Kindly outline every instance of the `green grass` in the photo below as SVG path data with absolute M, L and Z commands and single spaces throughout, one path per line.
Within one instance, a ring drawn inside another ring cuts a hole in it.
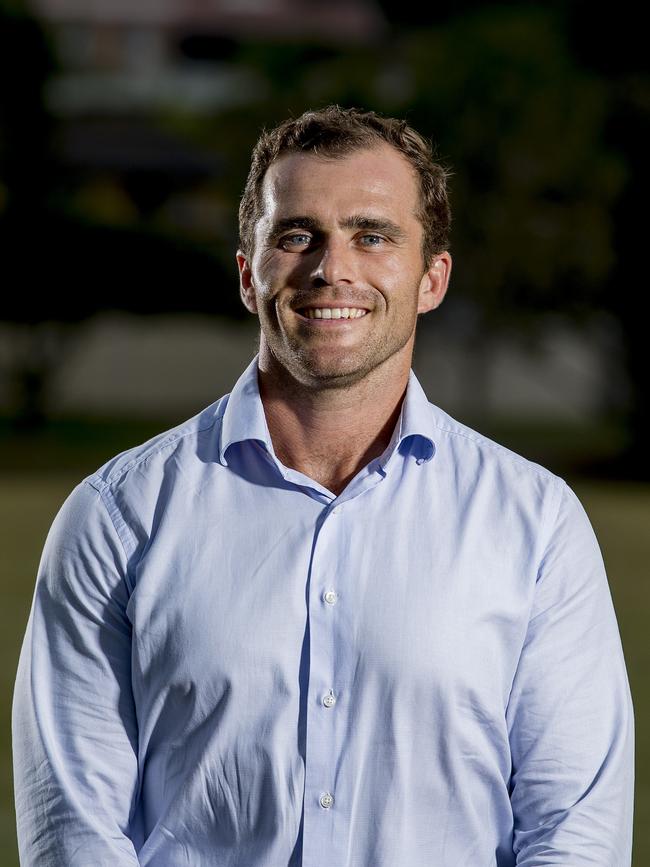
M 589 514 L 603 553 L 620 630 L 634 704 L 636 740 L 636 788 L 633 866 L 646 867 L 650 862 L 650 688 L 647 675 L 650 665 L 650 644 L 647 639 L 647 618 L 650 612 L 650 485 L 574 481 L 572 485 Z
M 586 507 L 600 541 L 608 571 L 613 599 L 618 618 L 635 706 L 637 768 L 636 775 L 635 842 L 634 867 L 650 864 L 650 739 L 649 733 L 650 695 L 646 673 L 650 667 L 650 645 L 646 637 L 646 618 L 650 609 L 650 580 L 648 574 L 650 559 L 650 486 L 568 479 Z M 0 715 L 2 734 L 0 741 L 0 863 L 5 867 L 17 867 L 13 805 L 10 739 L 11 696 L 20 646 L 32 597 L 35 576 L 47 530 L 63 499 L 80 479 L 99 464 L 91 457 L 82 469 L 57 474 L 41 475 L 5 472 L 0 477 L 0 524 L 4 531 L 0 587 L 3 603 L 0 607 L 0 676 L 1 680 Z
M 3 476 L 0 480 L 0 525 L 3 529 L 2 575 L 0 579 L 0 590 L 3 602 L 0 608 L 0 720 L 2 734 L 0 738 L 0 863 L 6 867 L 19 867 L 15 837 L 11 758 L 11 697 L 20 647 L 25 628 L 41 552 L 48 529 L 57 510 L 77 480 L 73 475 L 47 478 Z

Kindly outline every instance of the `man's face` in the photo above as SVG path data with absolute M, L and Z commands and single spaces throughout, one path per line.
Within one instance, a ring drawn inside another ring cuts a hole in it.
M 268 168 L 263 185 L 263 214 L 256 225 L 254 253 L 250 262 L 238 251 L 242 300 L 260 319 L 260 362 L 263 368 L 313 387 L 345 389 L 384 364 L 386 372 L 410 368 L 418 314 L 437 306 L 445 294 L 452 262 L 448 253 L 439 254 L 426 270 L 421 256 L 423 228 L 416 216 L 419 198 L 419 182 L 408 160 L 386 143 L 336 159 L 328 159 L 311 154 L 284 154 Z

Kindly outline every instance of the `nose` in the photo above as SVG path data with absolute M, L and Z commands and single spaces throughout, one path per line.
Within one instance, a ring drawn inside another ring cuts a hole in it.
M 316 285 L 333 285 L 341 281 L 353 283 L 356 279 L 354 254 L 345 238 L 331 236 L 323 241 L 316 254 L 316 261 L 310 273 L 310 281 Z

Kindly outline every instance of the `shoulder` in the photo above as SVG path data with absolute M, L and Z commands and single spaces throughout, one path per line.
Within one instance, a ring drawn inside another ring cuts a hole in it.
M 230 394 L 226 394 L 190 418 L 134 446 L 116 454 L 80 481 L 69 498 L 70 504 L 78 504 L 77 514 L 88 508 L 88 521 L 98 526 L 100 532 L 106 533 L 105 527 L 112 525 L 129 559 L 141 553 L 159 526 L 167 519 L 182 523 L 194 498 L 204 489 L 208 479 L 222 470 L 218 458 L 223 414 Z
M 599 560 L 598 546 L 593 528 L 585 508 L 575 492 L 565 479 L 540 464 L 521 455 L 453 418 L 430 402 L 432 421 L 431 433 L 436 449 L 432 465 L 432 486 L 446 498 L 450 508 L 458 511 L 465 522 L 471 522 L 496 538 L 512 541 L 519 529 L 539 559 L 549 559 L 552 551 L 582 551 L 593 563 Z
M 194 464 L 217 457 L 222 418 L 230 395 L 226 394 L 186 420 L 114 455 L 82 480 L 100 492 L 114 491 L 128 487 L 131 482 L 136 483 L 138 479 L 173 474 L 181 474 Z
M 429 401 L 432 423 L 435 445 L 463 454 L 466 459 L 472 459 L 490 465 L 506 468 L 516 473 L 539 479 L 547 483 L 554 484 L 562 480 L 552 471 L 538 463 L 512 450 L 454 418 L 439 407 Z
M 441 475 L 450 479 L 458 490 L 480 491 L 492 497 L 495 507 L 507 501 L 525 503 L 527 508 L 536 507 L 550 511 L 557 510 L 562 498 L 572 494 L 565 480 L 548 468 L 516 452 L 454 418 L 439 407 L 429 401 L 431 417 L 431 435 L 436 449 L 437 469 Z

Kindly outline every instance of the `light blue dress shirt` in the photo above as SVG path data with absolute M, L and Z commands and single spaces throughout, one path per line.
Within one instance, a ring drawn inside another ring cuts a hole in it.
M 544 865 L 630 867 L 634 772 L 633 708 L 617 621 L 599 548 L 584 509 L 564 480 L 464 426 L 429 402 L 413 370 L 392 439 L 382 455 L 360 470 L 340 495 L 277 460 L 257 387 L 257 354 L 229 393 L 180 425 L 114 457 L 72 489 L 52 523 L 42 554 L 15 687 L 12 721 L 17 822 L 21 864 L 42 867 L 326 867 L 499 867 Z

